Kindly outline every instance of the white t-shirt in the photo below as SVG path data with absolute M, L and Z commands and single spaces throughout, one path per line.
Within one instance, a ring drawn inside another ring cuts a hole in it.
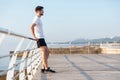
M 43 38 L 44 38 L 43 30 L 42 23 L 42 22 L 40 18 L 41 17 L 35 16 L 33 20 L 33 23 L 37 25 L 34 27 L 35 36 L 40 39 Z

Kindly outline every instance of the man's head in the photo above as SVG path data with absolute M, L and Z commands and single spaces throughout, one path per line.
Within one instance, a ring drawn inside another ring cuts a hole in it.
M 37 6 L 35 9 L 36 15 L 38 16 L 42 16 L 44 13 L 43 9 L 45 8 L 41 6 Z

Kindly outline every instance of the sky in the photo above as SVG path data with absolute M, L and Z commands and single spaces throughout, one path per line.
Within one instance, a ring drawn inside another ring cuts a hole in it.
M 0 27 L 9 29 L 15 32 L 19 33 L 32 37 L 30 31 L 30 26 L 33 19 L 35 15 L 34 9 L 37 5 L 41 5 L 45 7 L 44 8 L 45 13 L 42 19 L 44 30 L 45 37 L 47 41 L 53 42 L 62 41 L 69 41 L 80 38 L 93 39 L 99 38 L 108 37 L 120 36 L 120 0 L 0 0 Z

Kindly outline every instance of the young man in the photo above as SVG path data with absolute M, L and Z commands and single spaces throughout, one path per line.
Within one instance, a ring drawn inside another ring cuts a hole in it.
M 41 19 L 41 15 L 42 17 L 44 13 L 43 8 L 42 6 L 37 6 L 35 9 L 36 15 L 34 19 L 30 28 L 31 30 L 31 32 L 37 43 L 37 47 L 40 48 L 40 51 L 42 55 L 42 67 L 41 71 L 42 73 L 47 72 L 55 73 L 55 71 L 49 68 L 51 67 L 48 67 L 48 61 L 47 60 L 49 55 L 49 51 L 46 43 L 44 37 L 42 25 Z

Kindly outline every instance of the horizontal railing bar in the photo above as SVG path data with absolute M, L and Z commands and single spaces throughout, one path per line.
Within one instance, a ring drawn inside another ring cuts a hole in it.
M 18 62 L 20 63 L 14 64 L 14 66 L 8 69 L 8 71 L 14 68 L 15 67 L 16 67 L 21 63 L 27 59 L 32 57 L 38 53 L 36 53 L 30 57 L 26 58 L 22 61 Z M 31 65 L 33 62 L 32 60 Z M 28 66 L 28 65 L 27 64 L 27 66 Z
M 16 64 L 14 64 L 16 65 L 12 67 L 18 66 L 21 62 L 22 63 L 29 58 L 31 58 L 37 54 L 36 52 L 35 54 L 30 57 L 26 58 L 23 60 Z
M 26 79 L 28 77 L 29 74 L 28 74 L 24 76 L 24 79 Z M 38 66 L 39 69 L 40 65 Z M 40 60 L 40 59 L 39 59 Z M 40 62 L 41 62 L 41 61 Z
M 26 68 L 26 67 L 23 68 L 25 69 L 15 75 L 13 78 L 13 80 L 19 76 Z M 38 56 L 32 61 L 33 62 L 29 64 L 31 64 L 38 58 L 40 57 Z M 32 70 L 33 70 L 33 69 L 32 68 Z
M 35 49 L 29 49 L 21 51 L 17 51 L 17 52 L 12 54 L 0 56 L 0 59 L 12 56 L 13 55 L 15 55 L 19 53 L 29 51 L 37 49 L 38 48 L 33 48 Z
M 4 70 L 0 72 L 0 74 L 5 74 L 9 71 L 8 70 Z
M 19 34 L 16 33 L 7 29 L 1 28 L 0 26 L 0 33 L 7 34 L 18 37 L 27 39 L 34 40 L 36 39 L 34 39 L 29 37 Z
M 0 72 L 2 75 L 4 73 L 5 74 L 10 70 L 15 67 L 17 66 L 22 62 L 27 59 L 27 58 L 17 64 L 14 65 L 14 66 L 7 70 Z M 31 61 L 33 62 L 29 62 L 31 63 L 25 67 L 24 66 L 24 70 L 28 68 L 27 67 L 31 65 L 35 60 L 38 60 L 36 59 L 42 56 L 38 56 L 36 57 Z M 15 79 L 18 75 L 22 73 L 22 70 L 21 72 L 17 73 L 13 79 Z M 38 53 L 36 53 L 30 57 L 28 58 L 30 58 L 36 55 Z
M 26 60 L 26 59 L 31 58 L 37 54 L 36 52 L 35 54 L 30 56 L 31 57 L 26 58 L 22 61 L 20 61 L 20 62 L 16 64 L 12 67 L 4 71 L 2 71 L 0 72 L 1 74 L 5 73 L 6 75 L 7 72 L 15 67 L 16 67 L 21 63 Z M 36 56 L 38 57 L 34 57 L 36 58 L 29 63 L 31 64 L 29 64 L 24 68 L 26 68 L 32 64 L 36 59 L 37 58 L 41 56 Z
M 15 75 L 13 79 L 15 79 L 17 77 L 24 71 L 26 67 L 24 67 L 24 70 L 23 70 Z M 40 57 L 38 56 L 29 64 L 31 64 L 38 58 Z M 33 69 L 30 71 L 31 72 Z
M 25 79 L 27 78 L 29 74 L 28 74 L 24 76 L 24 80 Z M 40 66 L 39 64 L 38 69 Z M 40 60 L 40 62 L 41 62 L 41 61 Z
M 15 75 L 13 78 L 13 80 L 17 78 L 25 69 Z
M 12 56 L 14 54 L 10 54 L 8 55 L 0 56 L 0 59 Z
M 30 66 L 35 60 L 35 59 L 31 61 L 27 66 Z M 41 57 L 40 55 L 39 57 Z M 36 58 L 37 58 L 37 57 L 36 56 Z

